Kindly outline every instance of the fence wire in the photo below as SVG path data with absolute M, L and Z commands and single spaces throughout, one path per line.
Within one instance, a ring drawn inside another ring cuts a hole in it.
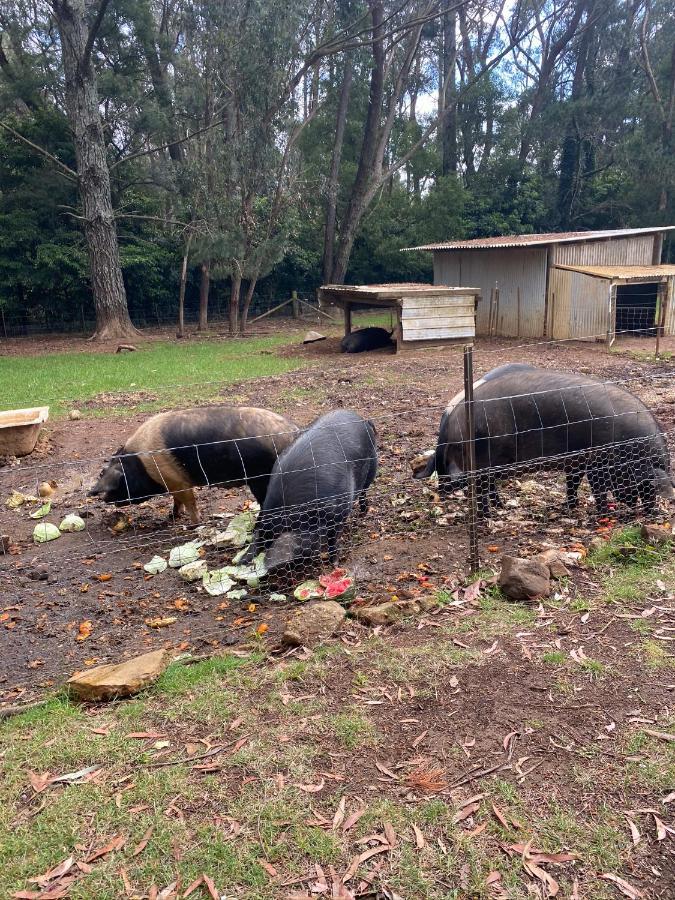
M 469 486 L 475 485 L 481 554 L 485 560 L 487 542 L 493 543 L 494 523 L 521 523 L 534 538 L 542 522 L 576 519 L 659 517 L 670 512 L 672 491 L 670 449 L 675 446 L 675 430 L 662 430 L 649 409 L 625 389 L 629 386 L 644 394 L 655 386 L 666 387 L 675 401 L 675 373 L 659 372 L 602 383 L 579 376 L 574 386 L 512 392 L 503 397 L 475 398 L 476 468 L 468 466 L 468 438 L 462 392 L 446 406 L 431 405 L 413 410 L 416 423 L 423 419 L 431 435 L 440 418 L 455 429 L 438 435 L 427 482 L 392 471 L 387 448 L 380 446 L 380 475 L 371 486 L 378 449 L 365 420 L 300 428 L 291 446 L 282 452 L 280 432 L 125 453 L 113 460 L 123 476 L 119 510 L 84 495 L 104 461 L 99 457 L 0 469 L 3 501 L 16 487 L 38 499 L 43 478 L 59 476 L 81 478 L 68 511 L 82 514 L 83 530 L 57 543 L 21 545 L 21 552 L 64 572 L 85 555 L 128 569 L 128 555 L 167 554 L 182 540 L 186 549 L 174 555 L 175 568 L 193 565 L 182 575 L 199 577 L 214 571 L 228 590 L 257 589 L 260 584 L 286 587 L 351 564 L 380 541 L 387 547 L 403 538 L 432 538 L 435 550 L 450 553 L 466 541 L 472 514 L 465 495 Z M 206 525 L 187 527 L 178 514 L 193 486 L 230 490 L 246 484 L 260 497 L 262 509 L 249 501 L 243 510 L 209 518 Z M 0 523 L 0 559 L 12 565 L 16 557 L 10 538 L 18 520 L 36 512 L 43 499 L 27 500 L 14 513 L 3 508 Z M 397 409 L 371 419 L 376 433 L 396 434 L 396 423 L 412 419 L 413 411 Z M 259 441 L 271 442 L 272 454 L 263 471 L 251 465 L 251 448 Z M 60 500 L 36 525 L 57 525 L 66 509 Z M 184 482 L 174 483 L 166 474 L 178 457 L 189 473 Z M 157 504 L 172 498 L 175 506 L 162 523 L 157 518 Z M 113 520 L 121 513 L 124 529 L 116 534 Z M 137 480 L 141 470 L 149 481 Z

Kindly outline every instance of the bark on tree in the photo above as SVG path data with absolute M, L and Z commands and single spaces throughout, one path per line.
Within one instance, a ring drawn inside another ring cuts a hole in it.
M 126 294 L 120 264 L 118 243 L 97 87 L 96 75 L 91 58 L 92 47 L 109 0 L 101 0 L 94 24 L 88 28 L 85 0 L 52 0 L 52 7 L 60 34 L 65 78 L 65 91 L 68 115 L 74 138 L 79 190 L 83 211 L 85 240 L 87 246 L 96 319 L 96 330 L 93 338 L 99 340 L 132 337 L 138 334 L 129 317 Z
M 586 69 L 591 42 L 593 38 L 593 25 L 589 22 L 580 37 L 576 57 L 576 61 L 570 97 L 573 108 L 571 116 L 566 128 L 561 151 L 560 172 L 558 188 L 558 218 L 559 226 L 563 232 L 570 229 L 574 200 L 578 190 L 580 172 L 582 137 L 579 112 L 576 108 L 582 99 Z M 588 12 L 591 17 L 593 12 L 592 7 Z
M 199 298 L 199 315 L 198 330 L 202 331 L 207 329 L 208 325 L 208 308 L 210 284 L 210 275 L 211 261 L 206 259 L 201 265 L 200 289 Z
M 257 276 L 255 276 L 250 278 L 245 295 L 241 313 L 240 328 L 240 334 L 246 333 L 249 311 L 257 282 Z
M 237 268 L 236 274 L 233 274 L 231 281 L 231 286 L 229 310 L 229 330 L 232 335 L 236 334 L 238 330 L 239 320 L 239 309 L 241 286 L 241 271 Z
M 178 316 L 178 328 L 177 337 L 183 338 L 185 333 L 184 328 L 184 304 L 186 288 L 188 262 L 191 239 L 191 234 L 187 239 L 184 251 L 182 262 L 179 289 Z
M 329 283 L 332 276 L 336 231 L 337 207 L 340 168 L 352 78 L 352 64 L 349 54 L 345 54 L 342 82 L 336 118 L 336 125 L 331 164 L 326 193 L 326 220 L 324 240 L 323 265 L 323 278 L 324 284 Z
M 447 110 L 441 131 L 442 173 L 445 176 L 457 173 L 457 103 L 455 85 L 455 69 L 457 62 L 457 15 L 455 0 L 445 0 L 443 18 L 443 77 L 444 81 L 443 102 L 443 109 Z

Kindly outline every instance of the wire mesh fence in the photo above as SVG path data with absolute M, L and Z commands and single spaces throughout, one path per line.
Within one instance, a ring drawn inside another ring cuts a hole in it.
M 295 588 L 310 579 L 309 594 L 340 596 L 353 587 L 348 571 L 378 550 L 401 552 L 414 540 L 430 542 L 438 556 L 470 558 L 473 540 L 480 560 L 485 560 L 496 533 L 507 523 L 520 537 L 541 538 L 542 529 L 610 518 L 660 517 L 669 514 L 672 492 L 670 450 L 675 444 L 675 431 L 662 428 L 648 404 L 656 386 L 675 400 L 675 372 L 643 373 L 611 382 L 512 363 L 489 372 L 473 384 L 473 400 L 466 404 L 463 390 L 446 405 L 392 411 L 369 420 L 348 411 L 329 414 L 305 429 L 256 431 L 233 438 L 124 450 L 112 460 L 101 457 L 0 468 L 0 490 L 17 510 L 3 509 L 0 527 L 0 557 L 10 561 L 18 550 L 11 537 L 18 515 L 26 532 L 22 551 L 67 573 L 72 562 L 86 554 L 121 570 L 140 557 L 148 575 L 167 565 L 212 594 Z M 402 415 L 440 424 L 435 447 L 415 459 L 410 473 L 393 472 L 379 432 L 391 440 Z M 228 490 L 228 511 L 211 514 L 203 525 L 181 514 L 197 512 L 194 487 Z M 49 509 L 47 478 L 72 485 L 67 507 L 60 501 Z M 101 478 L 114 474 L 115 489 L 96 498 L 86 497 L 102 468 Z M 77 532 L 54 544 L 60 528 Z M 240 492 L 246 484 L 257 501 Z M 469 430 L 469 406 L 473 413 L 473 430 Z M 162 558 L 151 565 L 151 553 Z

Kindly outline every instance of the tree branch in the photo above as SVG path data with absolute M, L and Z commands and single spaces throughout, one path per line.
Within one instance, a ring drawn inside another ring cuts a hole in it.
M 110 0 L 101 0 L 99 8 L 95 19 L 90 28 L 82 57 L 79 63 L 81 69 L 86 69 L 89 64 L 94 43 L 102 24 L 104 16 Z
M 646 33 L 650 9 L 650 3 L 648 2 L 645 8 L 645 13 L 641 24 L 640 33 L 640 44 L 645 70 L 650 86 L 651 91 L 655 102 L 663 119 L 665 119 L 663 105 L 659 89 L 653 71 L 647 46 Z
M 116 161 L 108 167 L 111 171 L 122 164 L 137 158 L 167 149 L 171 146 L 184 143 L 224 123 L 226 119 L 219 119 L 184 137 L 170 141 L 165 144 L 136 152 L 131 154 Z
M 6 123 L 0 121 L 0 128 L 4 129 L 33 149 L 34 151 L 53 162 L 58 168 L 60 173 L 77 182 L 78 177 L 76 172 L 46 150 L 28 139 Z

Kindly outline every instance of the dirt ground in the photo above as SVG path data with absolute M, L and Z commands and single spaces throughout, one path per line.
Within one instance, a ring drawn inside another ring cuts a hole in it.
M 372 790 L 375 776 L 382 796 L 401 794 L 398 772 L 421 753 L 436 759 L 456 788 L 465 772 L 508 769 L 527 793 L 529 808 L 545 808 L 555 797 L 597 819 L 604 806 L 628 810 L 644 831 L 659 797 L 643 781 L 622 782 L 629 757 L 623 742 L 637 722 L 661 731 L 673 712 L 673 679 L 667 666 L 655 677 L 640 654 L 642 633 L 632 626 L 646 616 L 666 642 L 675 625 L 673 584 L 623 606 L 602 603 L 603 580 L 583 565 L 571 570 L 570 579 L 548 603 L 529 609 L 509 604 L 490 620 L 489 583 L 479 582 L 481 592 L 463 587 L 467 574 L 466 502 L 460 496 L 441 501 L 427 484 L 410 479 L 410 458 L 433 444 L 443 406 L 462 387 L 462 351 L 445 349 L 397 356 L 382 352 L 347 359 L 338 353 L 338 337 L 314 345 L 288 347 L 278 352 L 300 354 L 309 364 L 298 372 L 227 386 L 222 402 L 265 406 L 285 414 L 302 426 L 333 407 L 352 407 L 376 422 L 381 465 L 365 519 L 354 522 L 343 545 L 341 562 L 357 577 L 358 594 L 366 600 L 413 597 L 424 591 L 443 592 L 448 602 L 424 618 L 380 632 L 388 653 L 364 661 L 357 654 L 373 631 L 352 622 L 340 638 L 347 649 L 315 686 L 308 678 L 301 691 L 319 691 L 336 713 L 345 697 L 365 709 L 387 749 L 373 776 L 374 758 L 362 767 L 337 772 L 353 792 Z M 144 576 L 141 564 L 192 537 L 190 527 L 173 521 L 166 497 L 133 509 L 128 518 L 85 495 L 104 462 L 144 417 L 52 422 L 40 454 L 0 470 L 0 498 L 14 489 L 33 494 L 44 479 L 57 481 L 53 520 L 70 511 L 86 516 L 86 530 L 43 545 L 32 544 L 33 522 L 26 511 L 0 507 L 0 535 L 5 535 L 6 552 L 0 556 L 0 706 L 36 699 L 76 670 L 162 646 L 201 655 L 232 647 L 274 649 L 294 601 L 271 602 L 266 592 L 233 601 L 211 597 L 170 570 L 156 577 Z M 504 497 L 518 502 L 480 524 L 480 554 L 486 570 L 506 551 L 526 555 L 548 547 L 581 548 L 613 524 L 598 521 L 587 493 L 575 516 L 560 513 L 561 479 L 553 473 L 504 485 Z M 495 341 L 478 343 L 474 363 L 476 377 L 511 360 L 623 381 L 652 408 L 667 432 L 675 430 L 675 383 L 654 376 L 673 373 L 673 365 L 639 359 L 645 349 L 638 342 L 622 343 L 620 355 L 588 344 L 545 345 Z M 674 896 L 675 859 L 669 834 L 642 844 L 628 875 L 652 898 Z M 240 511 L 250 497 L 245 490 L 201 489 L 198 498 L 203 523 L 215 523 L 215 516 Z M 545 658 L 559 655 L 580 674 L 563 681 Z M 362 671 L 377 671 L 380 688 L 354 682 L 357 656 Z M 209 567 L 226 564 L 232 553 L 208 549 Z M 454 653 L 461 668 L 459 683 L 446 669 Z M 323 766 L 340 766 L 339 754 L 328 753 Z M 296 736 L 300 743 L 314 739 L 300 728 Z M 186 406 L 200 404 L 197 395 L 186 397 Z M 423 678 L 427 690 L 412 689 Z
M 52 686 L 77 669 L 159 645 L 193 649 L 241 644 L 249 639 L 251 629 L 264 620 L 272 643 L 279 634 L 289 606 L 271 604 L 262 596 L 224 603 L 186 584 L 173 572 L 155 578 L 145 577 L 141 567 L 151 556 L 191 538 L 189 526 L 172 519 L 170 498 L 163 497 L 125 514 L 85 496 L 104 463 L 145 416 L 88 419 L 50 423 L 48 440 L 40 450 L 14 467 L 0 468 L 0 492 L 5 499 L 13 488 L 34 495 L 40 482 L 53 479 L 59 484 L 50 521 L 70 511 L 86 516 L 86 530 L 43 545 L 32 543 L 33 522 L 25 509 L 0 508 L 0 530 L 9 551 L 0 556 L 0 581 L 6 641 L 0 665 L 1 703 Z M 378 435 L 380 472 L 370 494 L 371 510 L 365 520 L 355 521 L 344 542 L 341 561 L 356 575 L 360 594 L 367 600 L 405 595 L 413 586 L 419 565 L 427 563 L 438 573 L 435 584 L 453 584 L 467 574 L 466 504 L 459 497 L 441 503 L 426 484 L 410 478 L 410 459 L 433 444 L 442 407 L 462 387 L 461 353 L 457 348 L 397 356 L 385 351 L 350 358 L 339 354 L 337 337 L 310 346 L 289 346 L 278 352 L 301 354 L 310 364 L 305 370 L 228 386 L 222 401 L 271 407 L 302 425 L 332 408 L 351 407 L 374 420 Z M 513 359 L 613 379 L 636 378 L 631 385 L 655 412 L 667 431 L 675 429 L 675 389 L 670 381 L 644 377 L 670 371 L 670 363 L 654 365 L 588 345 L 517 345 L 513 342 L 484 342 L 477 347 L 474 364 L 476 376 Z M 547 546 L 588 542 L 595 526 L 592 503 L 586 498 L 577 517 L 560 516 L 560 478 L 545 474 L 540 499 L 533 498 L 528 511 L 505 510 L 480 525 L 481 558 L 488 565 L 495 557 L 494 548 L 525 553 Z M 214 524 L 214 516 L 239 511 L 248 498 L 247 491 L 199 490 L 201 522 Z M 209 567 L 228 563 L 227 553 L 208 550 Z M 175 615 L 175 622 L 160 629 L 148 627 L 146 621 Z M 78 623 L 92 621 L 91 637 L 77 642 Z M 257 603 L 256 616 L 245 614 L 252 599 Z M 199 405 L 199 395 L 186 397 L 186 405 Z M 105 395 L 100 404 L 116 404 L 115 396 Z

